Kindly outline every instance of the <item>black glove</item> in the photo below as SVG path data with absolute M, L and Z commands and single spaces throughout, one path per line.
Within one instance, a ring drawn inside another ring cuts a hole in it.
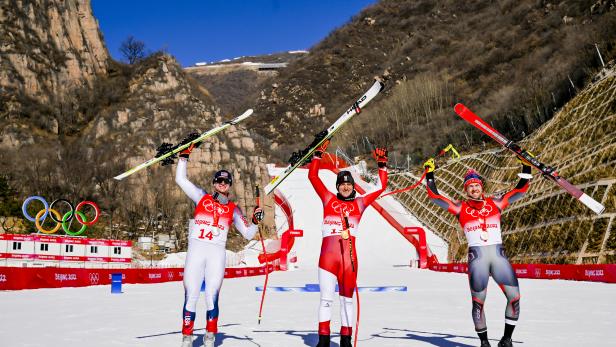
M 263 219 L 265 214 L 264 213 L 263 209 L 259 207 L 256 207 L 254 210 L 252 218 L 252 223 L 256 225 L 258 225 Z

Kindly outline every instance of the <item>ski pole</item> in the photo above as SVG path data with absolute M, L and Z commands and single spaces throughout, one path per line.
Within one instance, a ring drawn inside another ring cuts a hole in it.
M 268 282 L 269 274 L 269 263 L 265 247 L 264 239 L 261 231 L 261 227 L 259 224 L 258 229 L 259 235 L 261 242 L 262 248 L 265 258 L 266 267 L 265 268 L 265 279 L 264 284 L 259 311 L 258 318 L 258 324 L 260 324 L 262 317 L 262 311 Z M 255 187 L 256 206 L 260 208 L 260 192 L 259 187 L 257 184 Z
M 418 187 L 425 178 L 428 169 L 424 169 L 424 171 L 422 175 L 417 182 L 410 186 L 396 190 L 390 192 L 382 195 L 377 199 L 380 199 L 389 195 L 401 193 L 407 191 L 412 190 Z M 458 152 L 451 143 L 449 145 L 439 151 L 435 158 L 445 155 L 446 152 L 451 151 L 452 153 L 452 158 L 457 159 L 461 158 Z
M 358 287 L 357 282 L 357 280 L 355 284 L 355 288 L 357 307 L 356 326 L 355 332 L 354 343 L 354 347 L 358 346 L 357 345 L 358 331 L 360 316 L 360 301 Z
M 345 228 L 347 231 L 347 235 L 349 242 L 349 247 L 350 259 L 352 267 L 353 272 L 356 272 L 353 257 L 353 245 L 350 233 L 350 225 L 348 220 L 348 216 L 345 215 L 343 218 L 345 223 Z
M 349 241 L 349 249 L 350 259 L 352 267 L 352 270 L 355 274 L 355 290 L 357 306 L 356 325 L 354 341 L 354 347 L 356 347 L 357 343 L 358 331 L 360 316 L 360 303 L 358 287 L 357 280 L 357 273 L 354 262 L 353 255 L 353 244 L 352 239 L 350 233 L 350 226 L 347 215 L 343 215 L 344 227 L 347 232 L 346 235 Z M 341 241 L 341 251 L 343 251 L 342 240 Z M 343 239 L 345 235 L 343 231 Z M 342 255 L 344 259 L 344 254 L 342 254 Z

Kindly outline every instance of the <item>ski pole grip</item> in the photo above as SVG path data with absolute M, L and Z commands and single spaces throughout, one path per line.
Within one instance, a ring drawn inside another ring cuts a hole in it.
M 255 185 L 255 190 L 256 204 L 259 208 L 260 205 L 260 190 L 258 185 Z

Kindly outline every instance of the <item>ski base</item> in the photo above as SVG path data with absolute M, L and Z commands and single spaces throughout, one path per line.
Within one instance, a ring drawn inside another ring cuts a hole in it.
M 265 193 L 269 195 L 287 177 L 308 158 L 313 154 L 316 149 L 325 141 L 330 138 L 338 129 L 355 115 L 360 113 L 362 108 L 370 102 L 384 88 L 384 84 L 380 81 L 376 81 L 367 92 L 363 95 L 327 129 L 324 137 L 319 141 L 315 141 L 311 147 L 306 151 L 302 152 L 304 155 L 300 158 L 293 164 L 288 166 L 282 173 L 272 179 L 264 188 Z
M 597 214 L 601 214 L 605 209 L 603 205 L 586 194 L 581 190 L 560 176 L 554 168 L 543 163 L 538 160 L 527 151 L 521 148 L 512 141 L 509 140 L 488 124 L 464 105 L 459 103 L 454 106 L 454 111 L 462 118 L 476 127 L 522 159 L 526 161 L 542 173 L 543 176 L 554 181 L 562 188 L 586 206 Z
M 200 142 L 222 131 L 229 127 L 238 123 L 252 115 L 254 110 L 248 109 L 243 114 L 212 129 L 204 133 L 195 139 L 180 146 L 175 147 L 174 149 L 162 155 L 154 157 L 139 165 L 130 169 L 123 173 L 114 177 L 117 180 L 121 180 L 139 171 L 163 160 L 187 148 L 194 143 Z

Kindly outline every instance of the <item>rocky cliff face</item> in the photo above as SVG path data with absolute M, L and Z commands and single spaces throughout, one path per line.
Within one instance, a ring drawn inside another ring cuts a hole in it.
M 203 132 L 227 120 L 229 116 L 222 117 L 219 110 L 196 83 L 192 83 L 174 59 L 167 55 L 157 55 L 150 58 L 139 67 L 128 84 L 128 91 L 122 102 L 113 105 L 106 110 L 85 130 L 82 145 L 89 148 L 89 151 L 108 158 L 109 162 L 104 161 L 99 164 L 105 166 L 118 161 L 126 163 L 125 168 L 138 164 L 154 156 L 158 145 L 163 142 L 176 143 L 192 131 Z M 251 211 L 254 204 L 254 185 L 263 186 L 268 180 L 263 151 L 257 146 L 244 126 L 240 124 L 208 140 L 191 155 L 188 173 L 190 179 L 207 190 L 211 190 L 211 177 L 215 171 L 224 168 L 233 174 L 235 183 L 232 189 L 236 200 L 245 212 Z M 138 192 L 153 183 L 160 184 L 159 179 L 175 193 L 180 193 L 173 183 L 174 167 L 152 167 L 152 176 L 145 172 L 139 172 L 119 183 L 121 187 L 132 187 Z M 108 153 L 114 153 L 113 157 L 109 157 Z
M 117 183 L 112 177 L 133 166 L 154 156 L 157 146 L 163 142 L 176 143 L 192 131 L 203 132 L 229 118 L 221 115 L 219 109 L 206 90 L 184 73 L 175 60 L 169 55 L 157 54 L 133 66 L 124 65 L 110 59 L 90 8 L 90 2 L 81 0 L 15 1 L 0 4 L 0 127 L 0 173 L 6 175 L 18 192 L 20 198 L 34 194 L 53 199 L 61 197 L 73 200 L 86 198 L 95 200 L 104 212 L 99 223 L 88 232 L 91 236 L 114 237 L 135 237 L 151 230 L 154 225 L 162 232 L 175 234 L 179 240 L 185 241 L 186 225 L 192 206 L 174 183 L 174 167 L 153 167 Z M 207 190 L 211 190 L 211 174 L 222 167 L 233 173 L 235 180 L 232 190 L 233 198 L 248 216 L 254 206 L 254 184 L 264 185 L 268 181 L 263 148 L 254 142 L 245 127 L 240 124 L 209 140 L 192 154 L 188 175 L 193 182 Z M 232 232 L 229 241 L 232 248 L 242 244 L 240 237 Z M 271 207 L 266 210 L 271 226 L 274 211 Z
M 40 102 L 48 102 L 64 95 L 73 88 L 92 84 L 97 75 L 106 74 L 109 56 L 98 29 L 98 23 L 92 14 L 89 0 L 59 0 L 41 1 L 13 0 L 4 2 L 0 9 L 0 37 L 2 41 L 0 48 L 0 87 L 5 91 L 19 92 Z
M 75 123 L 87 121 L 78 107 L 84 92 L 90 92 L 97 80 L 105 76 L 111 61 L 98 28 L 98 24 L 92 13 L 89 0 L 47 1 L 8 0 L 1 3 L 0 8 L 0 122 L 2 129 L 0 136 L 0 147 L 10 148 L 36 142 L 31 129 L 36 128 L 53 137 L 63 132 L 62 124 Z

